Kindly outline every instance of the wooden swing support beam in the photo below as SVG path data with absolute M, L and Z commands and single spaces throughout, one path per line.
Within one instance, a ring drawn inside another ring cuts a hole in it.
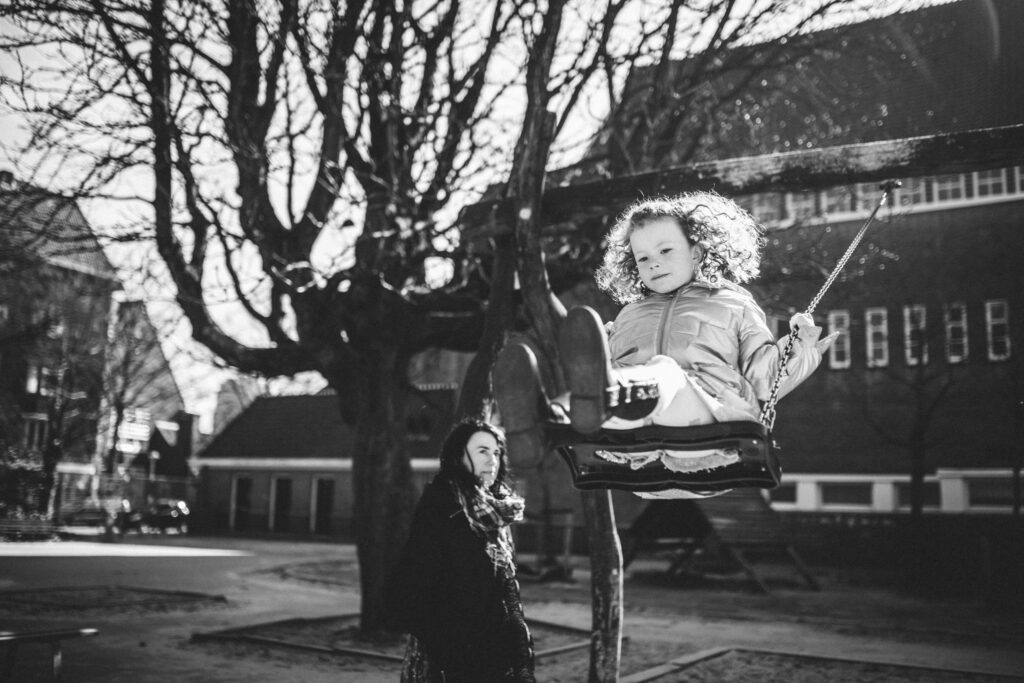
M 543 233 L 554 234 L 578 231 L 587 218 L 614 216 L 625 206 L 639 197 L 699 190 L 714 190 L 727 196 L 763 192 L 806 191 L 851 184 L 1011 167 L 1024 163 L 1024 124 L 930 136 L 821 148 L 795 152 L 706 162 L 610 179 L 549 188 L 543 195 L 540 223 Z M 504 199 L 468 205 L 459 215 L 458 224 L 469 239 L 483 239 L 511 232 L 515 221 L 513 199 Z

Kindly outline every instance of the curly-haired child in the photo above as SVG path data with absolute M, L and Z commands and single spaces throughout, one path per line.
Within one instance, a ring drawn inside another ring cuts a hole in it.
M 762 227 L 735 202 L 712 192 L 693 192 L 671 197 L 644 199 L 628 207 L 607 235 L 607 249 L 596 277 L 598 285 L 624 307 L 606 330 L 597 314 L 587 306 L 570 309 L 559 335 L 560 354 L 570 390 L 568 415 L 575 431 L 585 434 L 601 429 L 634 429 L 646 425 L 687 426 L 737 420 L 758 420 L 761 402 L 768 398 L 787 339 L 777 341 L 767 326 L 765 313 L 741 284 L 758 275 L 764 239 Z M 525 367 L 536 363 L 527 347 L 506 347 L 496 365 L 496 393 L 502 414 L 510 413 L 509 435 L 528 435 L 533 443 L 540 437 L 528 418 L 529 394 L 540 390 L 523 381 Z M 798 312 L 790 321 L 796 340 L 777 396 L 785 396 L 815 370 L 835 335 L 819 340 L 821 331 L 810 316 Z M 694 466 L 678 460 L 705 457 L 698 467 L 708 467 L 707 453 L 685 453 L 660 458 L 666 466 L 683 472 Z M 498 375 L 520 378 L 513 388 L 501 388 Z

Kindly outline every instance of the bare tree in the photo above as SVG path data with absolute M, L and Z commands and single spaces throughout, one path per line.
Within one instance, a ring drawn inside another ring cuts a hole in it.
M 388 539 L 404 533 L 411 509 L 411 479 L 404 434 L 408 359 L 428 347 L 475 349 L 486 299 L 486 280 L 435 218 L 495 150 L 481 125 L 505 88 L 489 75 L 512 16 L 511 4 L 500 0 L 467 8 L 460 3 L 198 2 L 157 2 L 17 2 L 10 11 L 18 30 L 4 47 L 23 58 L 21 73 L 4 88 L 25 114 L 37 115 L 28 146 L 50 152 L 38 168 L 92 155 L 76 182 L 83 195 L 113 195 L 114 180 L 139 167 L 149 191 L 118 197 L 145 201 L 151 235 L 194 338 L 239 370 L 268 376 L 320 372 L 340 396 L 339 417 L 357 424 L 354 466 L 355 527 L 361 567 L 364 629 L 380 627 L 383 579 L 398 550 Z M 318 239 L 333 234 L 348 238 L 323 267 L 314 267 Z M 66 59 L 38 64 L 29 52 L 44 45 L 58 45 Z M 454 270 L 446 286 L 428 287 L 436 258 Z M 231 299 L 243 324 L 227 323 L 212 310 Z
M 513 322 L 513 273 L 518 269 L 529 319 L 558 377 L 553 342 L 561 313 L 551 294 L 536 218 L 554 142 L 571 131 L 593 83 L 604 84 L 613 103 L 621 97 L 622 70 L 632 62 L 675 50 L 677 32 L 694 45 L 694 55 L 708 45 L 707 32 L 741 38 L 733 26 L 784 20 L 800 9 L 780 0 L 758 0 L 749 15 L 727 0 L 667 8 L 620 0 L 597 7 L 559 0 L 541 5 L 509 1 L 421 3 L 224 0 L 220 2 L 16 0 L 8 11 L 13 26 L 1 43 L 21 69 L 1 82 L 8 104 L 33 121 L 26 147 L 39 174 L 73 174 L 78 193 L 144 203 L 141 235 L 152 239 L 194 338 L 236 369 L 266 376 L 318 371 L 338 393 L 340 417 L 355 424 L 354 494 L 364 630 L 382 626 L 382 581 L 398 550 L 389 540 L 408 527 L 412 486 L 404 433 L 408 358 L 430 347 L 485 351 L 465 383 L 462 412 L 482 412 L 490 359 Z M 492 261 L 461 244 L 446 215 L 462 199 L 502 176 L 509 164 L 501 129 L 508 120 L 519 133 L 506 193 L 517 202 L 515 235 L 502 237 Z M 346 245 L 324 262 L 324 246 L 333 233 Z M 226 320 L 215 312 L 229 300 L 241 322 Z M 525 92 L 526 105 L 502 97 L 512 85 Z M 437 283 L 438 262 L 450 271 Z M 488 295 L 494 317 L 485 321 Z

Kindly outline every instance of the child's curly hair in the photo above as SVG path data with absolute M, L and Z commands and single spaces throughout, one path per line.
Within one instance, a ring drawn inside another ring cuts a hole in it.
M 704 255 L 698 266 L 696 278 L 713 286 L 720 286 L 723 280 L 743 283 L 755 277 L 759 271 L 762 249 L 764 245 L 763 228 L 750 214 L 733 201 L 712 192 L 692 192 L 670 197 L 660 197 L 640 200 L 627 207 L 606 236 L 607 245 L 602 264 L 595 274 L 598 286 L 621 305 L 649 296 L 652 292 L 643 284 L 629 241 L 632 231 L 650 221 L 665 217 L 677 219 L 688 240 L 703 247 Z

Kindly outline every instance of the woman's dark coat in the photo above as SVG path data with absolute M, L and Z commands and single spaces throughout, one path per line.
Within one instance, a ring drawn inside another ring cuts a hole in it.
M 432 672 L 443 669 L 446 682 L 485 683 L 492 681 L 533 681 L 532 645 L 522 612 L 519 589 L 512 569 L 495 567 L 487 553 L 485 538 L 472 528 L 452 486 L 447 480 L 438 477 L 426 486 L 415 512 L 407 545 L 387 584 L 386 605 L 392 627 L 414 635 L 426 651 Z

